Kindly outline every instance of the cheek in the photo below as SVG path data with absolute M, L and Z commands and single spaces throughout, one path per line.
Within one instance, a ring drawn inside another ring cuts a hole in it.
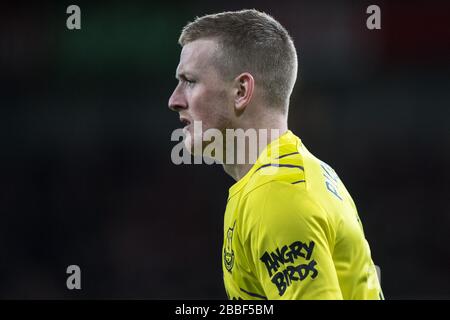
M 190 103 L 190 112 L 194 120 L 203 122 L 203 129 L 214 128 L 221 129 L 229 127 L 232 107 L 225 90 L 200 87 L 193 88 L 189 95 Z
M 230 109 L 227 100 L 216 96 L 214 96 L 207 102 L 208 106 L 204 115 L 206 126 L 216 128 L 220 130 L 227 127 L 230 119 L 229 110 Z
M 215 102 L 213 107 L 215 116 L 216 116 L 217 120 L 221 125 L 222 129 L 224 127 L 229 127 L 229 123 L 232 119 L 233 113 L 233 106 L 232 102 L 223 89 L 222 91 L 220 91 L 216 92 L 215 98 Z
M 216 91 L 199 88 L 198 90 L 193 90 L 191 97 L 191 111 L 196 114 L 200 116 L 208 118 L 211 115 L 217 112 L 220 108 L 223 103 L 219 98 Z
M 191 89 L 191 91 L 189 95 L 188 96 L 190 108 L 192 113 L 195 114 L 201 115 L 207 112 L 208 106 L 208 102 L 210 99 L 209 94 L 210 93 L 202 88 L 193 88 L 195 89 Z

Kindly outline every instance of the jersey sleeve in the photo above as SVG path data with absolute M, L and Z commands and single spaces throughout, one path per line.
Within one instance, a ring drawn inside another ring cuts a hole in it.
M 343 299 L 335 267 L 332 257 L 334 244 L 334 232 L 323 209 L 311 198 L 305 190 L 286 182 L 274 181 L 260 187 L 249 194 L 246 208 L 249 225 L 246 234 L 248 255 L 251 259 L 255 274 L 268 299 L 282 299 L 287 300 L 308 299 Z

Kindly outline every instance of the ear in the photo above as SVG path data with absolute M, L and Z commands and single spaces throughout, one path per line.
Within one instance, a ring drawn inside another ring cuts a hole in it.
M 241 74 L 235 78 L 235 86 L 236 90 L 235 99 L 235 108 L 238 113 L 243 112 L 251 100 L 254 92 L 254 88 L 255 82 L 253 77 L 250 73 L 246 72 Z

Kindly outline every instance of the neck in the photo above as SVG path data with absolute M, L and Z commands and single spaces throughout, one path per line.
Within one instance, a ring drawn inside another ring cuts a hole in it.
M 251 128 L 256 129 L 258 133 L 262 129 L 267 129 L 267 137 L 262 141 L 260 134 L 256 135 L 258 149 L 257 150 L 257 155 L 258 157 L 268 144 L 277 139 L 282 135 L 288 130 L 287 121 L 280 120 L 276 123 L 272 123 L 269 125 L 262 126 L 258 128 L 253 127 L 241 128 L 245 131 Z M 234 160 L 232 164 L 223 163 L 223 167 L 225 172 L 229 175 L 235 180 L 238 181 L 247 174 L 254 164 L 255 163 L 250 162 L 250 149 L 246 142 L 243 152 L 245 152 L 245 163 L 241 164 L 235 162 Z M 237 147 L 235 142 L 234 146 L 235 150 L 235 155 L 237 155 Z

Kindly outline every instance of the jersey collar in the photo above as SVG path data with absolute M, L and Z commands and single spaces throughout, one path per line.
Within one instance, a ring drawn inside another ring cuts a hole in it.
M 248 182 L 257 169 L 261 167 L 262 165 L 273 162 L 279 156 L 290 151 L 295 150 L 297 143 L 297 137 L 289 130 L 288 130 L 278 138 L 274 140 L 266 146 L 259 156 L 256 162 L 246 174 L 239 180 L 229 188 L 229 195 L 228 200 L 239 192 Z

